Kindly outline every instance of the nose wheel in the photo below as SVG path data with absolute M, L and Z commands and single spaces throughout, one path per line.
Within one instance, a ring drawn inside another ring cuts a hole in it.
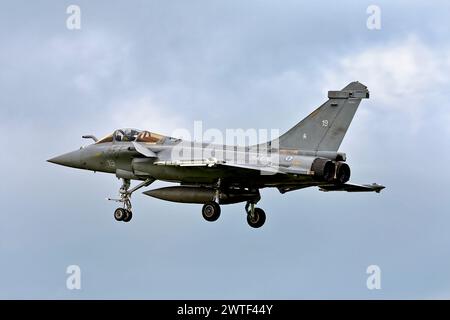
M 107 198 L 110 200 L 123 203 L 123 207 L 117 208 L 114 212 L 114 217 L 116 221 L 128 222 L 131 221 L 133 215 L 132 214 L 131 195 L 140 188 L 145 187 L 151 184 L 155 180 L 151 178 L 147 179 L 133 188 L 129 190 L 130 184 L 130 179 L 123 179 L 123 183 L 119 191 L 120 199 L 115 199 Z
M 129 210 L 124 208 L 117 208 L 114 212 L 114 217 L 116 221 L 120 221 L 127 222 L 131 221 L 132 217 L 132 211 Z

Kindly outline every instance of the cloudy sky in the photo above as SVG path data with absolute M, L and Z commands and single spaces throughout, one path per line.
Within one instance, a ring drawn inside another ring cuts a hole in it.
M 450 83 L 450 3 L 446 1 L 287 1 L 177 1 L 2 1 L 0 13 L 0 129 L 3 134 L 1 159 L 3 180 L 0 197 L 4 209 L 0 214 L 0 298 L 172 298 L 193 299 L 412 298 L 450 298 L 450 199 L 449 195 Z M 106 135 L 118 127 L 137 127 L 168 135 L 180 128 L 192 129 L 195 120 L 203 121 L 203 128 L 246 128 L 287 130 L 325 100 L 327 90 L 340 89 L 354 79 L 366 84 L 372 97 L 363 101 L 342 145 L 352 169 L 352 182 L 361 183 L 378 182 L 388 187 L 380 194 L 323 193 L 314 188 L 281 195 L 275 190 L 263 190 L 261 204 L 268 216 L 266 226 L 256 231 L 247 226 L 242 204 L 223 206 L 220 221 L 208 224 L 200 215 L 201 206 L 170 203 L 135 194 L 133 222 L 117 224 L 112 215 L 116 205 L 103 199 L 117 194 L 120 183 L 114 176 L 54 166 L 44 160 L 90 142 L 81 139 L 82 134 Z M 82 270 L 82 290 L 66 289 L 66 267 L 77 264 Z M 66 29 L 66 7 L 76 3 L 81 9 L 81 30 Z M 381 8 L 381 30 L 368 30 L 366 8 L 373 3 Z M 367 266 L 378 265 L 381 270 L 381 290 L 367 290 Z

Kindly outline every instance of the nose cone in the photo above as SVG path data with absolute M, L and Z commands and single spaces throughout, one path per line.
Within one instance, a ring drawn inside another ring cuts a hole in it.
M 48 160 L 47 161 L 55 164 L 76 168 L 82 168 L 81 155 L 82 149 L 63 154 L 55 157 Z

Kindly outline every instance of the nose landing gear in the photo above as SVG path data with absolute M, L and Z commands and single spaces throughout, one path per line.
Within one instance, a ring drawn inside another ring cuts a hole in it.
M 114 212 L 114 217 L 116 221 L 120 221 L 127 222 L 131 221 L 132 217 L 132 213 L 131 196 L 134 192 L 143 187 L 145 187 L 149 185 L 156 180 L 149 178 L 144 181 L 133 188 L 129 190 L 130 184 L 130 179 L 122 179 L 123 181 L 121 188 L 119 189 L 120 199 L 113 199 L 109 198 L 106 200 L 109 200 L 123 203 L 123 207 L 117 208 Z
M 132 211 L 129 210 L 124 208 L 117 208 L 114 213 L 114 217 L 116 220 L 117 221 L 129 222 L 132 218 Z

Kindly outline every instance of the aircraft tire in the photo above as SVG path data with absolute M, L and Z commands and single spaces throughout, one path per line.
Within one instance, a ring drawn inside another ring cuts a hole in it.
M 125 210 L 126 214 L 125 218 L 123 220 L 124 222 L 128 222 L 131 221 L 132 217 L 132 212 L 129 210 Z
M 250 213 L 248 214 L 247 215 L 247 221 L 250 227 L 255 228 L 259 228 L 263 226 L 266 220 L 266 215 L 263 209 L 259 208 L 255 208 L 254 211 L 254 215 L 252 218 Z
M 213 201 L 211 201 L 203 205 L 202 211 L 202 215 L 204 219 L 211 222 L 215 221 L 220 217 L 221 209 L 219 204 Z
M 123 221 L 124 219 L 127 215 L 126 210 L 122 208 L 117 208 L 114 212 L 114 217 L 116 221 Z

